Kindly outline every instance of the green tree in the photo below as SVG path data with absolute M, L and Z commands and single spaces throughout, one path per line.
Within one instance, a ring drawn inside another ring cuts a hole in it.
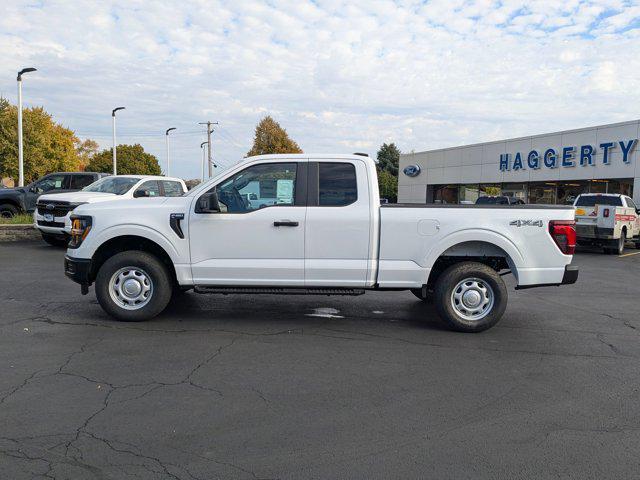
M 381 198 L 386 198 L 391 203 L 397 203 L 397 195 L 398 181 L 397 177 L 386 171 L 382 171 L 378 170 L 378 177 L 379 193 Z
M 90 161 L 92 157 L 98 153 L 99 147 L 98 143 L 95 140 L 88 139 L 81 141 L 77 138 L 74 146 L 79 159 L 80 169 L 85 170 Z
M 268 154 L 293 153 L 304 153 L 298 144 L 290 138 L 285 130 L 270 116 L 266 116 L 260 121 L 256 127 L 253 146 L 247 154 L 249 156 Z
M 156 175 L 160 175 L 161 171 L 158 160 L 155 156 L 144 151 L 144 148 L 139 144 L 129 145 L 123 144 L 117 146 L 117 170 L 118 174 L 129 175 L 133 174 Z M 113 171 L 113 157 L 112 148 L 101 151 L 101 152 L 94 155 L 90 160 L 86 167 L 87 171 L 108 173 Z
M 23 110 L 23 139 L 24 169 L 25 183 L 30 182 L 45 174 L 55 171 L 78 171 L 80 164 L 79 159 L 73 143 L 77 141 L 73 131 L 53 121 L 52 116 L 41 107 L 32 107 Z M 18 179 L 18 164 L 17 107 L 11 104 L 5 99 L 0 98 L 0 177 L 7 176 Z
M 397 202 L 398 176 L 400 151 L 394 143 L 383 143 L 377 153 L 377 158 L 378 162 L 377 166 L 380 197 L 388 199 L 392 203 Z

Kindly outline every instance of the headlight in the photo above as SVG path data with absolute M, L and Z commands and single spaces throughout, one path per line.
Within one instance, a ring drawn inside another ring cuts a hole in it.
M 73 215 L 71 217 L 71 239 L 68 245 L 68 248 L 78 248 L 82 243 L 91 230 L 92 222 L 92 217 L 89 216 Z

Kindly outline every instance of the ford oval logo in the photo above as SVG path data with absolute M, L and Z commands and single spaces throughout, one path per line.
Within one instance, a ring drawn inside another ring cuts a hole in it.
M 53 204 L 47 204 L 46 207 L 47 210 L 53 210 L 55 207 L 55 205 Z
M 411 177 L 415 177 L 419 174 L 421 170 L 419 166 L 417 165 L 409 165 L 403 169 L 403 173 L 408 176 Z

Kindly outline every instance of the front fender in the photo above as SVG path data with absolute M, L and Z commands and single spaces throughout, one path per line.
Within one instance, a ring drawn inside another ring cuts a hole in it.
M 154 242 L 162 248 L 169 256 L 174 264 L 188 263 L 188 251 L 181 252 L 172 241 L 159 231 L 147 226 L 136 224 L 122 224 L 114 226 L 108 227 L 97 232 L 91 232 L 85 241 L 76 251 L 70 250 L 74 257 L 85 258 L 92 258 L 95 253 L 101 245 L 110 240 L 117 237 L 128 236 L 138 236 Z

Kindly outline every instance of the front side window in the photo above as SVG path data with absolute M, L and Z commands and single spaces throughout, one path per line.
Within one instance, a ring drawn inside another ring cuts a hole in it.
M 164 190 L 164 195 L 168 197 L 175 197 L 182 196 L 184 193 L 182 185 L 178 182 L 174 181 L 163 180 L 162 183 Z
M 158 181 L 154 180 L 150 180 L 141 184 L 138 188 L 138 190 L 145 190 L 149 192 L 149 196 L 151 197 L 155 197 L 160 196 L 160 190 L 159 186 Z
M 44 193 L 53 191 L 67 189 L 66 184 L 67 178 L 63 175 L 50 175 L 37 183 L 35 186 L 36 191 L 39 193 Z
M 319 206 L 345 206 L 354 203 L 357 199 L 357 184 L 356 173 L 354 165 L 350 163 L 337 163 L 319 162 Z
M 84 188 L 88 186 L 94 182 L 94 178 L 93 175 L 73 175 L 71 181 L 71 190 L 79 190 Z
M 218 198 L 222 212 L 233 213 L 245 213 L 272 206 L 293 206 L 295 201 L 296 163 L 273 163 L 256 165 L 247 168 L 225 180 L 217 186 Z
M 112 176 L 108 177 L 104 177 L 101 179 L 84 188 L 83 191 L 106 193 L 121 195 L 125 194 L 128 191 L 137 183 L 141 180 L 141 178 L 133 177 L 121 177 Z
M 636 205 L 633 200 L 629 197 L 624 197 L 626 198 L 627 206 L 632 208 L 637 209 Z

